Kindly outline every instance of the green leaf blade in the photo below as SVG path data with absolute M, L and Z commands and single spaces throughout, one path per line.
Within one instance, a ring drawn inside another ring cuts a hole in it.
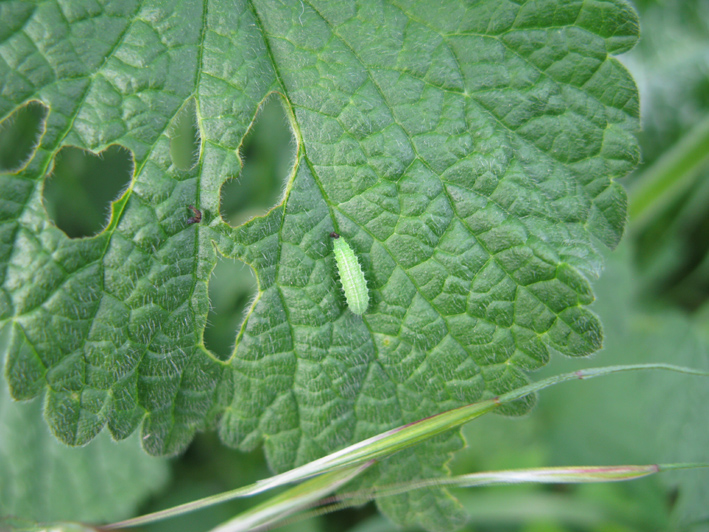
M 194 432 L 218 423 L 225 443 L 249 449 L 263 442 L 272 467 L 283 471 L 395 426 L 525 385 L 528 372 L 546 364 L 552 351 L 583 357 L 600 348 L 603 330 L 587 307 L 594 298 L 588 282 L 603 267 L 597 241 L 613 247 L 624 232 L 626 197 L 615 181 L 636 165 L 637 92 L 630 76 L 610 54 L 628 49 L 637 38 L 637 18 L 626 2 L 562 2 L 511 4 L 490 0 L 468 8 L 417 3 L 373 4 L 187 2 L 168 7 L 158 0 L 97 8 L 79 3 L 57 25 L 59 4 L 49 2 L 27 15 L 28 27 L 47 28 L 33 43 L 42 50 L 68 30 L 73 47 L 57 48 L 54 68 L 30 68 L 18 58 L 47 59 L 31 50 L 33 32 L 16 32 L 1 44 L 9 81 L 17 86 L 0 115 L 34 97 L 50 108 L 42 144 L 22 175 L 24 188 L 1 208 L 3 294 L 14 331 L 6 369 L 15 397 L 30 398 L 48 387 L 46 416 L 55 433 L 67 443 L 85 444 L 106 425 L 115 437 L 126 437 L 142 423 L 142 445 L 153 454 L 174 454 L 185 448 Z M 114 142 L 131 149 L 136 164 L 132 184 L 114 204 L 108 229 L 93 238 L 71 241 L 50 223 L 41 203 L 42 182 L 61 146 L 75 145 L 100 152 Z M 262 100 L 274 90 L 283 96 L 299 149 L 282 203 L 263 216 L 231 229 L 219 217 L 220 185 L 241 171 L 238 148 Z M 216 260 L 214 242 L 220 252 L 250 264 L 258 275 L 259 291 L 228 362 L 219 362 L 201 344 L 208 306 L 206 285 Z M 329 232 L 345 236 L 363 266 L 371 303 L 362 320 L 348 311 L 336 277 Z M 169 129 L 181 109 L 194 98 L 201 141 L 199 164 L 189 171 L 171 163 Z M 437 458 L 435 444 L 381 466 L 376 474 L 411 479 L 444 471 L 447 454 L 462 445 L 456 434 L 443 437 L 444 456 Z M 444 497 L 436 517 L 426 517 L 428 495 L 386 503 L 391 514 L 445 528 L 443 516 L 457 517 Z M 535 404 L 533 395 L 503 409 L 508 414 L 523 414 Z M 187 204 L 203 210 L 202 224 L 187 225 Z M 2 187 L 14 186 L 16 176 L 3 176 Z
M 338 448 L 353 434 L 353 441 L 444 409 L 509 390 L 527 382 L 526 371 L 545 365 L 551 348 L 571 356 L 586 356 L 601 347 L 602 329 L 596 317 L 584 307 L 594 300 L 586 277 L 598 275 L 602 263 L 594 238 L 615 246 L 625 226 L 625 194 L 611 179 L 625 175 L 636 163 L 637 96 L 631 79 L 607 53 L 612 34 L 631 36 L 633 24 L 621 15 L 627 4 L 613 4 L 620 22 L 594 27 L 585 6 L 571 5 L 559 21 L 527 5 L 496 30 L 439 27 L 442 16 L 428 18 L 416 11 L 423 6 L 360 6 L 356 17 L 313 2 L 289 9 L 257 4 L 255 10 L 302 140 L 303 154 L 285 203 L 277 291 L 255 303 L 259 315 L 281 315 L 283 321 L 258 342 L 245 341 L 252 325 L 248 322 L 232 363 L 236 370 L 235 398 L 221 425 L 223 438 L 248 448 L 263 439 L 271 465 L 282 471 Z M 329 317 L 323 311 L 323 294 L 339 293 L 332 274 L 323 280 L 321 271 L 334 272 L 331 257 L 318 250 L 288 261 L 289 245 L 319 240 L 324 247 L 331 229 L 345 235 L 363 265 L 373 300 L 361 324 L 346 312 Z M 425 449 L 419 459 L 394 459 L 379 468 L 381 475 L 420 476 L 431 458 Z M 425 506 L 420 500 L 402 513 L 423 518 Z M 305 324 L 297 318 L 303 304 L 315 312 Z M 507 411 L 520 414 L 532 406 L 531 397 Z M 307 191 L 313 211 L 300 206 L 301 190 Z M 328 423 L 342 439 L 324 437 Z M 349 348 L 346 361 L 339 354 L 343 344 Z M 573 24 L 579 16 L 592 28 Z M 399 500 L 388 510 L 400 514 Z M 602 90 L 601 83 L 619 89 Z
M 84 56 L 74 57 L 68 47 L 57 60 L 59 79 L 40 77 L 33 93 L 50 107 L 46 129 L 34 160 L 21 174 L 34 181 L 34 193 L 24 195 L 24 206 L 10 213 L 16 217 L 13 246 L 3 263 L 7 286 L 11 287 L 15 328 L 21 328 L 25 337 L 11 345 L 7 372 L 15 397 L 29 398 L 40 391 L 27 378 L 42 371 L 51 388 L 47 402 L 47 418 L 56 435 L 68 443 L 81 445 L 92 439 L 106 424 L 116 437 L 127 437 L 145 417 L 143 445 L 155 454 L 177 453 L 188 444 L 195 430 L 214 422 L 223 368 L 201 348 L 194 308 L 201 312 L 206 308 L 206 286 L 213 255 L 210 240 L 198 230 L 185 230 L 184 207 L 195 202 L 199 174 L 171 171 L 166 130 L 185 99 L 196 91 L 202 40 L 203 5 L 189 2 L 170 12 L 158 1 L 107 6 L 102 13 L 87 4 L 74 4 L 61 22 L 57 4 L 43 4 L 27 25 L 44 29 L 45 47 L 63 38 L 62 31 L 70 31 L 70 40 Z M 132 150 L 136 166 L 133 181 L 122 199 L 114 204 L 112 221 L 103 233 L 91 239 L 69 240 L 47 221 L 40 197 L 41 179 L 62 145 L 76 145 L 98 151 L 116 141 Z M 24 35 L 18 34 L 4 43 L 5 48 L 21 54 Z M 39 370 L 24 371 L 38 361 Z

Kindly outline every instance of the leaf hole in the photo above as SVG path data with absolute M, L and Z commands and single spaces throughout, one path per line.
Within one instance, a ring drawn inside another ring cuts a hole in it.
M 170 153 L 173 164 L 181 170 L 187 171 L 193 168 L 198 162 L 201 148 L 200 134 L 197 119 L 196 104 L 194 99 L 190 99 L 177 114 L 176 118 L 172 124 L 169 132 L 170 140 Z
M 220 208 L 222 219 L 234 228 L 255 216 L 262 215 L 281 201 L 288 174 L 293 165 L 296 147 L 295 140 L 280 97 L 275 96 L 266 100 L 261 106 L 257 115 L 240 148 L 240 154 L 242 158 L 242 170 L 237 178 L 226 181 L 221 189 Z
M 62 148 L 56 156 L 53 169 L 46 181 L 43 192 L 44 204 L 51 221 L 71 238 L 78 238 L 96 235 L 104 229 L 110 219 L 111 203 L 120 197 L 129 185 L 133 174 L 134 164 L 132 153 L 127 149 L 117 145 L 113 145 L 98 154 L 70 146 Z
M 240 260 L 228 258 L 218 254 L 218 260 L 210 278 L 209 287 L 210 309 L 203 337 L 205 347 L 221 360 L 227 360 L 232 354 L 237 334 L 248 310 L 257 293 L 258 287 L 256 276 L 252 268 Z
M 31 101 L 16 110 L 0 123 L 0 171 L 15 172 L 23 168 L 35 153 L 44 130 L 44 121 L 48 113 L 48 107 L 39 101 Z

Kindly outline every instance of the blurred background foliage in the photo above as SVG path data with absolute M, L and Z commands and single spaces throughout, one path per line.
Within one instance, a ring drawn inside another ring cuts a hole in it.
M 591 360 L 564 360 L 558 355 L 542 373 L 547 375 L 590 366 L 658 361 L 708 368 L 709 296 L 709 0 L 637 1 L 643 36 L 639 46 L 621 58 L 634 75 L 641 93 L 643 164 L 626 180 L 631 204 L 631 221 L 621 248 L 610 254 L 606 273 L 595 283 L 598 298 L 595 308 L 605 326 L 606 348 Z M 464 427 L 468 448 L 453 459 L 452 471 L 461 473 L 495 469 L 557 465 L 645 463 L 709 459 L 707 411 L 709 388 L 696 378 L 641 373 L 560 386 L 542 394 L 539 407 L 524 419 L 486 416 Z M 677 530 L 709 531 L 709 475 L 700 471 L 666 475 L 628 483 L 578 486 L 508 486 L 455 492 L 471 517 L 464 530 L 502 532 Z M 70 148 L 61 151 L 44 188 L 44 204 L 53 221 L 72 238 L 98 234 L 107 222 L 111 202 L 128 187 L 134 166 L 130 153 L 116 145 L 97 155 Z M 234 227 L 278 204 L 293 164 L 295 144 L 279 95 L 265 101 L 242 145 L 243 171 L 222 187 L 221 216 Z M 245 455 L 223 447 L 215 434 L 201 434 L 183 456 L 170 461 L 171 480 L 140 508 L 149 512 L 251 483 L 270 474 L 260 451 Z M 212 306 L 204 336 L 205 345 L 223 360 L 231 354 L 236 334 L 257 288 L 253 271 L 241 262 L 221 258 L 214 270 L 209 289 Z M 0 131 L 0 169 L 17 169 L 31 153 L 46 108 L 31 103 L 4 123 Z M 287 524 L 283 530 L 316 531 L 384 532 L 396 529 L 369 505 Z M 171 131 L 171 152 L 176 168 L 189 169 L 199 158 L 199 142 L 193 100 L 184 106 Z M 257 503 L 258 497 L 225 504 L 171 521 L 141 528 L 155 532 L 175 530 L 205 531 Z
M 648 303 L 657 300 L 692 311 L 697 310 L 709 297 L 709 163 L 709 58 L 709 3 L 705 0 L 664 0 L 637 2 L 640 13 L 642 37 L 637 47 L 622 59 L 638 82 L 641 97 L 642 127 L 640 134 L 643 164 L 627 181 L 632 201 L 650 175 L 672 152 L 691 144 L 699 155 L 691 168 L 681 167 L 675 188 L 655 202 L 656 206 L 643 220 L 633 220 L 629 231 L 635 250 L 635 264 L 640 274 L 643 296 Z

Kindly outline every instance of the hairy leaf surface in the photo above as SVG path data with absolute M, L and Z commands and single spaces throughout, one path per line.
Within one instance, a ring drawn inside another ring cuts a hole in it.
M 626 198 L 616 180 L 636 165 L 637 91 L 630 75 L 611 55 L 629 50 L 637 40 L 637 17 L 625 1 L 475 2 L 263 2 L 147 0 L 143 2 L 8 2 L 1 5 L 0 117 L 32 99 L 49 107 L 40 146 L 24 169 L 0 177 L 0 318 L 11 321 L 12 337 L 5 370 L 15 399 L 46 393 L 46 417 L 54 433 L 67 444 L 85 444 L 106 426 L 114 437 L 124 438 L 141 425 L 144 448 L 155 455 L 184 450 L 195 432 L 219 421 L 223 441 L 248 450 L 262 443 L 275 470 L 291 468 L 383 430 L 522 385 L 556 351 L 571 356 L 589 355 L 602 345 L 601 324 L 586 307 L 594 298 L 588 281 L 602 268 L 597 245 L 615 246 L 624 230 Z M 41 202 L 41 189 L 58 149 L 68 144 L 99 152 L 115 142 L 131 150 L 135 160 L 134 180 L 114 205 L 109 226 L 95 237 L 72 241 L 50 223 Z M 240 171 L 238 148 L 264 97 L 275 91 L 283 96 L 299 147 L 282 203 L 267 214 L 232 229 L 219 216 L 219 188 Z M 240 331 L 233 357 L 224 364 L 204 349 L 201 337 L 208 308 L 206 283 L 215 262 L 217 250 L 251 264 L 259 280 L 259 294 Z M 397 456 L 371 475 L 390 481 L 441 474 L 450 453 L 462 445 L 453 434 Z M 370 306 L 362 318 L 349 312 L 338 284 L 329 232 L 342 233 L 360 259 L 370 291 Z M 445 528 L 459 516 L 451 499 L 422 491 L 381 502 L 397 521 Z M 168 131 L 179 112 L 194 98 L 202 143 L 199 163 L 186 171 L 171 163 Z M 187 204 L 202 210 L 201 224 L 188 224 Z M 528 411 L 532 398 L 505 410 L 511 415 Z

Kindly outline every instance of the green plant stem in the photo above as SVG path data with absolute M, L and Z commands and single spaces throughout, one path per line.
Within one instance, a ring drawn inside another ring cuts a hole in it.
M 328 495 L 371 466 L 375 462 L 371 461 L 357 467 L 346 468 L 321 475 L 286 491 L 245 512 L 212 530 L 212 532 L 243 532 L 270 526 L 301 509 L 313 506 L 319 500 Z
M 629 209 L 630 231 L 639 232 L 660 212 L 676 198 L 690 187 L 701 168 L 709 163 L 709 114 L 703 120 L 644 172 L 636 187 L 631 188 Z
M 709 372 L 667 364 L 638 364 L 636 365 L 620 365 L 586 369 L 550 377 L 527 385 L 499 396 L 445 412 L 390 430 L 287 472 L 257 482 L 247 486 L 139 517 L 104 526 L 103 529 L 117 529 L 149 523 L 176 516 L 238 498 L 251 496 L 284 485 L 305 480 L 314 476 L 380 459 L 432 437 L 462 425 L 500 406 L 557 384 L 573 380 L 583 380 L 623 372 L 651 369 L 656 370 L 664 370 L 699 376 L 709 376 Z
M 321 507 L 313 509 L 294 518 L 288 522 L 294 522 L 363 504 L 375 498 L 397 495 L 424 488 L 449 487 L 462 488 L 529 483 L 560 484 L 614 482 L 634 480 L 665 471 L 709 467 L 709 463 L 679 463 L 669 464 L 606 466 L 583 466 L 536 468 L 485 472 L 460 475 L 452 477 L 428 479 L 414 482 L 395 485 L 383 486 L 357 492 L 345 493 L 320 501 Z M 224 532 L 218 528 L 210 532 Z

